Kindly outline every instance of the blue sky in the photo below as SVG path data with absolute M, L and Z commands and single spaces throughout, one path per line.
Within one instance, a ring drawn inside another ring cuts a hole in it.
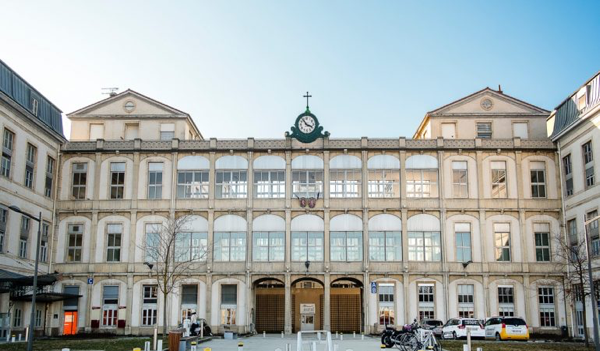
M 359 137 L 411 137 L 426 112 L 488 86 L 494 88 L 501 84 L 505 93 L 550 110 L 600 69 L 600 1 L 340 1 L 241 1 L 16 1 L 0 0 L 0 57 L 66 113 L 102 99 L 101 87 L 131 88 L 191 114 L 205 137 L 230 138 L 281 138 L 304 108 L 303 96 L 308 89 L 312 93 L 311 108 L 332 138 Z

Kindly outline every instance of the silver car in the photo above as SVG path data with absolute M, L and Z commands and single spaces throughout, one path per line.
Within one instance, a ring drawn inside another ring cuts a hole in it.
M 441 336 L 442 334 L 442 328 L 444 323 L 440 320 L 432 319 L 424 319 L 419 322 L 419 327 L 424 328 L 422 329 L 432 330 L 434 335 L 437 336 Z

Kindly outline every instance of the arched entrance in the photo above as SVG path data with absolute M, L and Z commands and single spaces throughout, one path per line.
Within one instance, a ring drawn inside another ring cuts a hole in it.
M 275 278 L 261 278 L 254 283 L 255 297 L 255 328 L 258 333 L 266 332 L 271 333 L 279 333 L 284 330 L 285 320 L 285 285 L 283 281 Z
M 324 285 L 320 280 L 310 277 L 303 277 L 293 281 L 291 285 L 292 289 L 292 332 L 315 330 L 323 330 Z
M 331 305 L 331 332 L 347 332 L 345 333 L 360 332 L 362 329 L 363 313 L 362 309 L 363 283 L 357 279 L 349 277 L 344 277 L 332 281 L 330 297 Z

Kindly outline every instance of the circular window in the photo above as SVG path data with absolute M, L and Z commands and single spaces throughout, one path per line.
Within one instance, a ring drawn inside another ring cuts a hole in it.
M 481 102 L 480 104 L 483 109 L 487 111 L 491 110 L 493 107 L 493 102 L 492 100 L 488 98 L 484 98 Z
M 124 105 L 124 110 L 128 113 L 130 113 L 134 111 L 136 106 L 134 102 L 129 100 L 130 101 L 126 101 Z

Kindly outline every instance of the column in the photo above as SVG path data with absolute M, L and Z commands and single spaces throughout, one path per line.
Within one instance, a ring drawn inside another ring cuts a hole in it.
M 127 334 L 131 334 L 131 323 L 132 315 L 134 312 L 132 308 L 133 304 L 133 293 L 134 277 L 132 273 L 128 273 L 127 276 L 127 288 L 126 299 L 127 303 L 126 324 L 125 333 Z
M 331 280 L 330 273 L 325 271 L 324 278 L 324 295 L 323 318 L 323 325 L 324 323 L 323 329 L 329 331 L 331 330 L 331 306 L 330 308 L 331 300 L 330 302 Z
M 285 302 L 284 325 L 284 329 L 285 334 L 292 334 L 292 308 L 296 308 L 292 306 L 291 287 L 291 278 L 290 273 L 286 272 L 285 275 Z
M 329 209 L 330 205 L 330 189 L 329 184 L 330 180 L 329 167 L 330 154 L 329 151 L 324 151 L 323 154 L 324 168 L 323 173 L 324 171 L 323 178 L 323 195 L 324 207 Z
M 363 314 L 364 318 L 363 325 L 363 332 L 369 335 L 371 326 L 369 320 L 369 308 L 370 292 L 371 294 L 370 287 L 370 274 L 367 272 L 365 272 L 363 282 Z
M 213 330 L 217 330 L 218 323 L 216 326 L 212 324 L 211 316 L 212 310 L 212 274 L 208 273 L 207 272 L 206 279 L 206 314 L 205 318 L 208 324 Z M 217 313 L 216 310 L 215 313 Z

